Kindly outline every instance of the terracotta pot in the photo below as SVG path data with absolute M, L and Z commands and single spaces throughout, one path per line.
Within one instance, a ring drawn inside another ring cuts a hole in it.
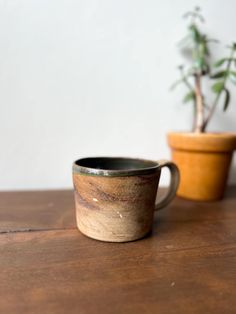
M 168 142 L 172 152 L 172 158 L 179 168 L 181 177 L 177 195 L 189 199 L 203 201 L 211 201 L 220 199 L 223 197 L 233 152 L 236 147 L 236 135 L 228 133 L 205 133 L 201 134 L 189 133 L 182 133 L 172 132 L 168 134 Z

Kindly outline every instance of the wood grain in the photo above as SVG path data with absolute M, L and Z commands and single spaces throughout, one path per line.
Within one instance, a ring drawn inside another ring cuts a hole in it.
M 214 313 L 235 313 L 236 301 L 235 295 L 236 291 L 236 187 L 228 190 L 226 199 L 221 202 L 205 203 L 195 203 L 177 198 L 168 208 L 155 214 L 153 234 L 141 240 L 128 243 L 105 243 L 90 239 L 82 235 L 75 227 L 74 203 L 72 191 L 28 192 L 0 193 L 0 228 L 1 232 L 0 237 L 0 313 L 112 313 Z M 57 207 L 48 208 L 48 202 L 53 202 Z M 33 231 L 22 231 L 26 227 Z
M 52 229 L 71 228 L 76 226 L 75 219 L 74 199 L 72 190 L 64 190 L 58 191 L 43 191 L 21 192 L 0 192 L 0 232 L 4 232 L 19 231 Z

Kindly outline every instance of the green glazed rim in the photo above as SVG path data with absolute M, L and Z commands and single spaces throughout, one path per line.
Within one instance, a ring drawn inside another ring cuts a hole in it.
M 118 157 L 86 157 L 88 158 L 83 158 L 76 160 L 73 164 L 73 169 L 72 167 L 73 174 L 77 174 L 99 176 L 113 177 L 122 176 L 129 176 L 149 174 L 155 173 L 160 171 L 160 166 L 158 162 L 150 160 L 136 158 Z

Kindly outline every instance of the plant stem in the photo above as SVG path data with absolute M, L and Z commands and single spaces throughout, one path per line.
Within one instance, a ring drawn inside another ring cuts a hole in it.
M 194 128 L 194 132 L 197 133 L 201 133 L 203 129 L 204 119 L 204 111 L 203 98 L 201 90 L 201 74 L 198 74 L 198 72 L 195 76 L 195 87 L 196 105 L 196 123 Z
M 184 74 L 182 69 L 181 71 L 182 79 L 186 86 L 189 90 L 190 92 L 193 91 L 193 87 L 192 86 L 189 82 L 186 76 Z M 192 130 L 194 133 L 196 126 L 196 111 L 197 113 L 196 105 L 196 101 L 194 101 L 193 108 L 193 125 Z
M 193 108 L 193 117 L 192 128 L 192 132 L 195 132 L 196 126 L 197 108 L 196 101 L 194 101 Z
M 222 93 L 223 89 L 217 94 L 212 106 L 203 124 L 202 132 L 205 132 L 206 128 L 214 113 L 219 101 L 221 93 Z M 231 63 L 233 59 L 234 53 L 234 49 L 232 49 L 228 61 L 226 69 L 226 73 L 230 70 Z M 224 76 L 223 81 L 223 86 L 225 86 L 227 79 L 227 74 Z

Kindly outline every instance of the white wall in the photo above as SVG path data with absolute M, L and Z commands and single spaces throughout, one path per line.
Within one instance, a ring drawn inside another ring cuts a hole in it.
M 0 169 L 0 190 L 18 189 L 55 188 L 71 187 L 71 161 L 83 156 L 98 155 L 116 155 L 135 156 L 156 159 L 169 157 L 169 150 L 166 143 L 165 135 L 168 130 L 189 130 L 191 121 L 191 106 L 180 104 L 183 93 L 181 88 L 172 94 L 168 88 L 177 76 L 176 66 L 181 63 L 181 57 L 177 52 L 176 44 L 185 33 L 185 23 L 181 18 L 183 13 L 198 4 L 202 7 L 207 20 L 206 29 L 212 37 L 221 39 L 223 45 L 236 39 L 236 2 L 232 0 L 203 0 L 199 1 L 185 0 L 85 0 L 0 0 Z M 236 93 L 234 90 L 231 106 L 225 115 L 219 110 L 210 126 L 210 130 L 220 130 L 236 131 Z M 215 45 L 213 48 L 215 57 L 224 50 Z M 231 174 L 231 181 L 236 182 L 236 169 Z M 162 183 L 167 183 L 167 173 Z

